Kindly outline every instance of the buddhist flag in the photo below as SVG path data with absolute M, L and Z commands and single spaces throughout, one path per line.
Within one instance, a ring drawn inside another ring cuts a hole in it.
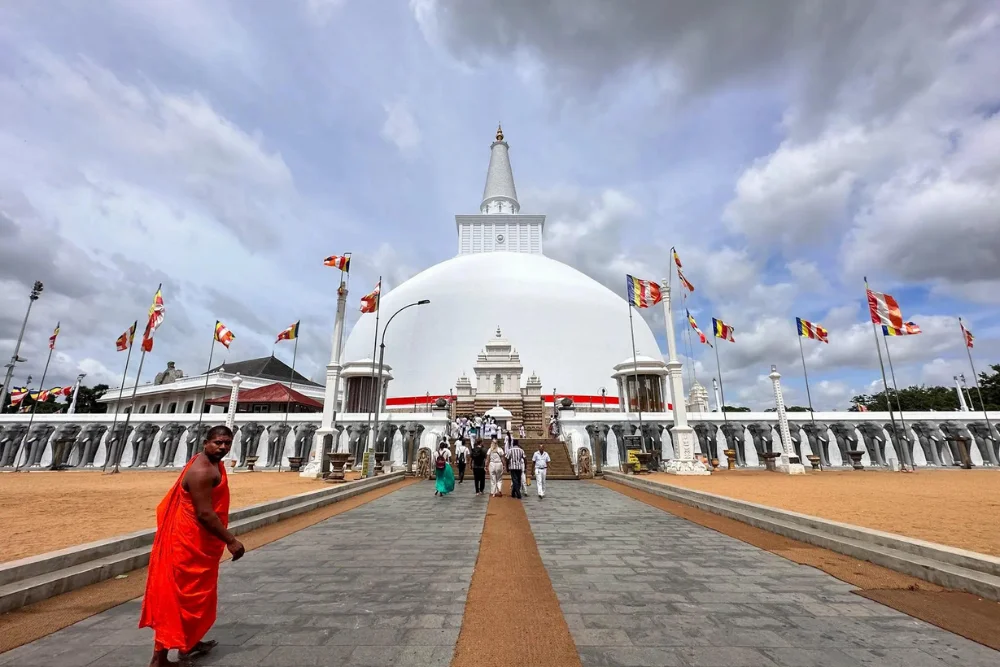
M 45 402 L 50 396 L 55 397 L 61 395 L 63 388 L 61 387 L 56 387 L 51 389 L 42 391 L 38 394 L 37 400 L 40 402 Z
M 283 340 L 292 340 L 297 339 L 300 321 L 298 321 L 278 334 L 275 342 L 279 342 Z
M 671 248 L 672 257 L 677 269 L 682 269 L 682 264 L 678 254 L 675 248 Z
M 49 339 L 49 349 L 53 350 L 55 346 L 56 340 L 59 334 L 60 330 L 60 323 L 57 322 L 57 325 Z
M 124 351 L 132 346 L 132 345 L 137 327 L 137 320 L 133 325 L 120 336 L 116 341 L 116 345 L 117 351 Z
M 895 336 L 914 335 L 922 333 L 922 332 L 919 326 L 912 322 L 905 322 L 902 327 L 894 327 L 886 325 L 882 325 L 883 334 L 886 336 Z
M 689 292 L 693 292 L 695 289 L 693 285 L 689 282 L 683 274 L 681 270 L 678 267 L 677 271 L 678 277 L 683 287 L 685 287 Z
M 692 315 L 686 309 L 686 314 L 690 325 L 695 331 L 698 335 L 701 343 L 706 344 L 712 347 L 712 345 L 707 336 L 701 331 Z
M 10 393 L 10 405 L 12 406 L 20 404 L 27 395 L 28 395 L 29 391 L 27 387 L 21 387 L 17 388 L 13 388 Z
M 970 349 L 974 348 L 974 337 L 972 333 L 965 327 L 960 317 L 959 321 L 966 347 Z
M 821 326 L 796 317 L 796 322 L 799 336 L 818 340 L 824 343 L 829 343 L 827 330 Z
M 350 261 L 351 257 L 350 253 L 340 256 L 335 255 L 328 257 L 324 260 L 324 265 L 327 266 L 339 269 L 345 273 L 349 273 Z
M 165 310 L 161 289 L 158 289 L 154 297 L 153 302 L 149 310 L 149 316 L 141 345 L 143 351 L 148 352 L 152 351 L 153 347 L 153 335 L 156 329 L 161 325 L 164 318 Z
M 639 308 L 645 308 L 654 305 L 662 300 L 662 295 L 658 284 L 653 281 L 642 280 L 627 274 L 627 293 L 629 303 Z
M 228 349 L 235 336 L 227 327 L 217 320 L 215 327 L 215 340 L 223 344 Z
M 372 292 L 362 297 L 361 300 L 360 310 L 362 314 L 377 312 L 380 300 L 381 279 L 377 284 Z
M 879 325 L 884 325 L 895 328 L 902 328 L 904 324 L 900 309 L 897 301 L 890 295 L 873 291 L 868 288 L 866 280 L 866 290 L 871 319 L 874 324 Z
M 58 390 L 58 393 L 66 397 L 70 396 L 73 392 L 73 386 L 65 386 Z
M 715 337 L 726 340 L 730 342 L 735 342 L 733 336 L 734 328 L 731 326 L 726 324 L 720 320 L 713 318 L 713 328 Z

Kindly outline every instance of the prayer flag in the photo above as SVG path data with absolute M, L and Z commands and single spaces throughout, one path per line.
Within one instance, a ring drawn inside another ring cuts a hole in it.
M 298 321 L 278 334 L 275 342 L 279 342 L 283 340 L 292 340 L 297 338 L 300 322 Z
M 895 336 L 914 335 L 922 333 L 920 327 L 912 322 L 905 322 L 902 327 L 894 327 L 886 325 L 882 325 L 883 334 L 886 336 Z
M 868 288 L 866 283 L 866 289 L 871 318 L 872 322 L 877 325 L 885 325 L 896 328 L 902 328 L 904 324 L 898 302 L 890 295 L 873 291 Z
M 27 396 L 29 391 L 27 387 L 22 387 L 18 388 L 13 388 L 9 394 L 10 398 L 10 405 L 12 406 L 17 405 L 22 402 L 26 395 Z
M 965 327 L 960 317 L 959 321 L 965 342 L 967 348 L 971 349 L 974 348 L 974 335 Z
M 671 251 L 673 258 L 675 264 L 678 269 L 682 268 L 682 264 L 678 254 L 675 248 L 671 248 Z
M 56 340 L 59 334 L 60 330 L 60 323 L 57 322 L 57 325 L 49 339 L 49 349 L 53 350 L 55 346 Z
M 693 292 L 695 289 L 693 285 L 688 281 L 679 268 L 678 267 L 677 273 L 682 286 L 686 288 L 689 292 Z
M 627 274 L 627 293 L 629 303 L 639 308 L 645 308 L 660 302 L 662 298 L 662 295 L 658 284 L 653 281 L 642 280 Z
M 217 320 L 215 327 L 215 340 L 223 344 L 228 349 L 230 344 L 235 337 L 233 333 L 219 321 Z
M 827 330 L 821 326 L 799 318 L 796 318 L 797 327 L 799 336 L 818 340 L 824 343 L 829 343 Z
M 328 257 L 324 260 L 324 265 L 339 269 L 345 273 L 349 273 L 350 261 L 351 258 L 350 253 L 340 256 L 335 255 Z
M 733 336 L 734 328 L 717 319 L 713 318 L 713 328 L 715 337 L 723 339 L 731 342 L 735 342 Z
M 59 393 L 63 396 L 70 396 L 73 392 L 73 386 L 65 386 L 60 389 L 58 393 Z
M 154 296 L 153 302 L 149 310 L 149 316 L 141 345 L 142 349 L 146 352 L 152 351 L 153 347 L 153 335 L 156 329 L 161 325 L 164 318 L 165 308 L 161 290 L 159 288 Z
M 687 318 L 691 327 L 695 330 L 699 337 L 702 344 L 707 344 L 711 347 L 713 346 L 705 334 L 701 331 L 692 315 L 686 310 Z
M 360 310 L 362 314 L 377 312 L 380 300 L 381 279 L 377 284 L 372 292 L 362 297 L 361 300 Z
M 116 345 L 117 351 L 124 351 L 129 348 L 130 348 L 134 340 L 135 334 L 137 327 L 137 320 L 133 325 L 120 336 L 116 341 Z

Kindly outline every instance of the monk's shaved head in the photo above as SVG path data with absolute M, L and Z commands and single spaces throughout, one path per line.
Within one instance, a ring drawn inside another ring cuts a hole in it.
M 209 430 L 206 434 L 205 439 L 206 442 L 223 435 L 233 438 L 233 432 L 228 426 L 222 425 L 216 425 Z

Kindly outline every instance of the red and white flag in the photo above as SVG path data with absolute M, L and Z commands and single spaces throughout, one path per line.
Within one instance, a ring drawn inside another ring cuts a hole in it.
M 974 349 L 974 337 L 972 333 L 965 327 L 960 317 L 959 321 L 965 343 L 966 347 L 970 349 Z
M 215 339 L 229 349 L 230 344 L 234 338 L 234 334 L 223 324 L 217 320 L 215 327 Z
M 866 284 L 867 298 L 872 322 L 877 325 L 887 326 L 897 329 L 902 329 L 904 326 L 904 321 L 897 301 L 890 295 L 873 291 L 867 288 L 867 282 Z
M 156 293 L 152 304 L 149 310 L 149 318 L 143 336 L 141 347 L 146 352 L 152 351 L 153 347 L 153 335 L 164 319 L 165 309 L 161 288 Z
M 57 325 L 53 333 L 49 339 L 49 349 L 53 350 L 55 346 L 57 338 L 60 332 L 60 323 L 57 321 Z
M 324 265 L 338 269 L 346 273 L 349 273 L 351 254 L 348 253 L 341 256 L 336 255 L 328 257 L 324 260 Z
M 372 292 L 362 297 L 360 308 L 361 313 L 372 313 L 377 311 L 380 299 L 381 283 L 380 279 Z

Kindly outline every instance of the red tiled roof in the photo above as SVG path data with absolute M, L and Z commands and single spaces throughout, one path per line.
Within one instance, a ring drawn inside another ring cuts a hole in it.
M 275 383 L 261 387 L 240 391 L 238 398 L 238 403 L 285 403 L 290 402 L 317 408 L 322 408 L 322 403 L 280 383 Z M 228 399 L 221 398 L 207 401 L 209 404 L 222 405 L 228 404 Z

